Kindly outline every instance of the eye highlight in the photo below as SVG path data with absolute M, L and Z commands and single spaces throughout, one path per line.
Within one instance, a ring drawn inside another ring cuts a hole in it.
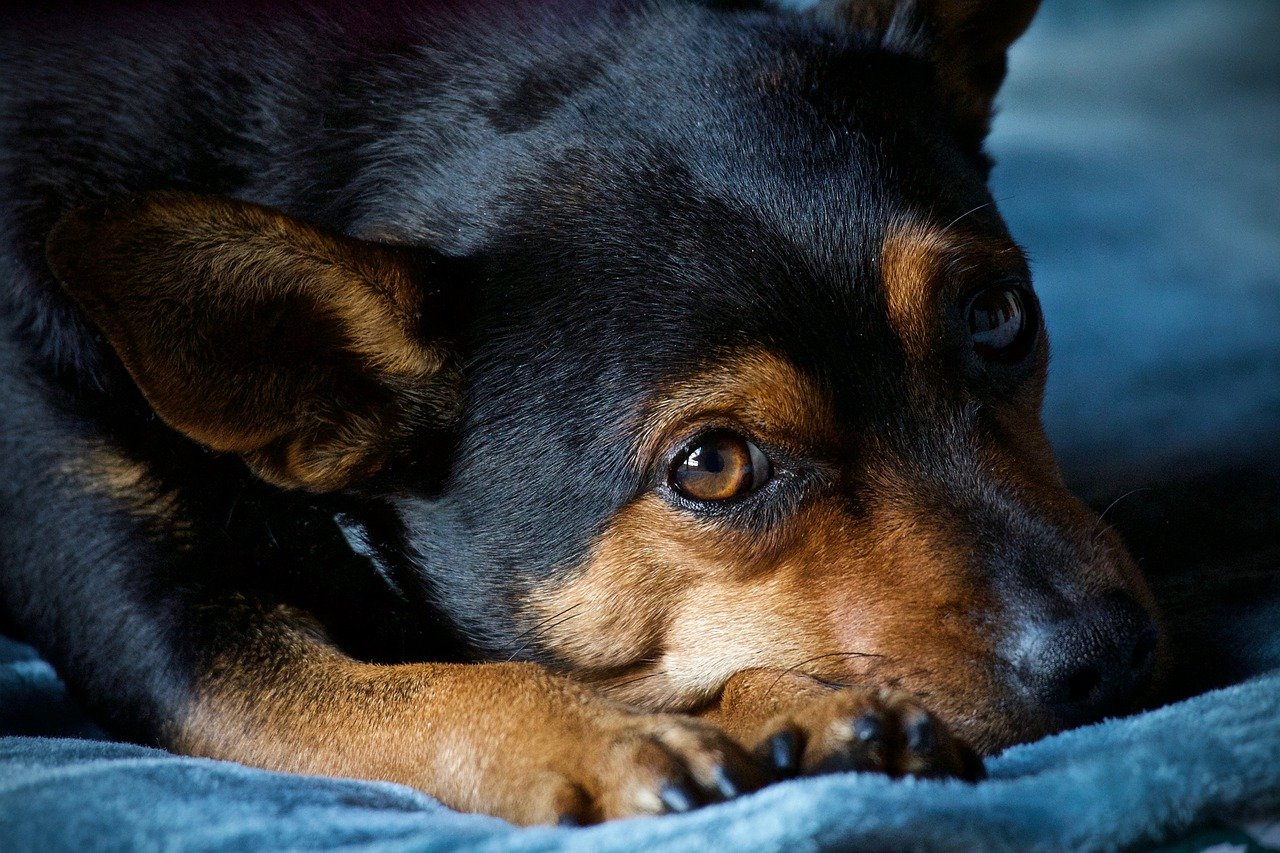
M 1037 328 L 1033 312 L 1033 305 L 1025 287 L 1018 283 L 1006 282 L 983 289 L 972 297 L 966 310 L 968 329 L 975 352 L 984 359 L 1017 360 L 1029 353 Z
M 672 466 L 669 479 L 672 487 L 682 495 L 693 500 L 707 502 L 725 501 L 744 496 L 763 486 L 771 477 L 771 464 L 765 453 L 754 443 L 730 431 L 719 430 L 700 437 L 676 459 Z

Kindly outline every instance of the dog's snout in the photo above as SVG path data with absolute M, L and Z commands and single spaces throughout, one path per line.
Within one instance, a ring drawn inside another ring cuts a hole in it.
M 1147 684 L 1154 668 L 1158 638 L 1157 629 L 1152 617 L 1129 596 L 1117 595 L 1092 600 L 1075 611 L 1071 617 L 1038 628 L 1028 636 L 1017 662 L 1017 673 L 1034 702 L 1068 726 L 1095 721 L 1109 714 L 1123 712 Z

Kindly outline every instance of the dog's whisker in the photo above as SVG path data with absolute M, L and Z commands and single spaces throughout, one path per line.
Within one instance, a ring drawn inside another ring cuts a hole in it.
M 544 638 L 547 632 L 565 623 L 577 615 L 571 613 L 551 623 L 544 625 L 536 631 L 531 633 L 512 653 L 507 662 L 511 662 L 515 657 L 528 648 L 535 642 Z
M 985 208 L 992 206 L 992 202 L 986 202 L 967 211 L 954 219 L 944 227 L 943 232 L 947 231 L 969 216 Z
M 653 672 L 631 678 L 621 682 L 605 685 L 603 688 L 609 691 L 615 691 L 640 682 L 653 678 L 667 675 L 666 670 L 659 670 Z
M 1099 515 L 1095 525 L 1095 531 L 1091 540 L 1091 547 L 1095 550 L 1110 527 L 1105 521 L 1107 514 L 1122 502 L 1133 496 L 1145 491 L 1149 491 L 1150 487 L 1140 487 L 1131 490 L 1121 495 L 1111 502 Z
M 1151 487 L 1138 487 L 1125 493 L 1113 500 L 1103 512 L 1099 514 L 1099 521 L 1104 520 L 1109 512 L 1123 501 L 1135 495 L 1145 491 L 1149 491 Z
M 272 545 L 276 550 L 280 550 L 281 548 L 280 544 L 277 539 L 269 524 L 264 521 L 263 527 Z
M 562 624 L 577 614 L 571 613 L 585 602 L 580 601 L 541 620 L 517 636 L 517 641 L 522 643 L 511 654 L 507 659 L 508 663 L 512 661 L 533 642 L 543 636 L 545 632 Z
M 812 663 L 822 660 L 834 658 L 843 658 L 856 657 L 861 658 L 882 659 L 886 657 L 880 654 L 855 651 L 847 651 L 845 652 L 833 652 L 817 655 L 803 660 L 793 665 L 784 667 L 782 671 L 766 690 L 766 695 L 770 695 L 785 676 L 789 674 L 796 674 L 821 680 L 821 678 L 805 671 L 802 668 Z

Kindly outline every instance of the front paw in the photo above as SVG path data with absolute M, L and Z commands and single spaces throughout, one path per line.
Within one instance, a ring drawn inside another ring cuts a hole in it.
M 544 771 L 529 789 L 526 804 L 534 806 L 533 812 L 515 816 L 519 822 L 582 825 L 620 818 L 683 812 L 708 804 L 724 801 L 762 787 L 770 778 L 764 766 L 719 729 L 691 718 L 668 715 L 626 715 L 603 717 L 585 736 L 577 766 Z
M 878 772 L 896 777 L 906 775 L 931 778 L 957 778 L 972 782 L 986 777 L 982 761 L 973 749 L 953 735 L 945 725 L 906 694 L 892 691 L 851 688 L 824 694 L 798 709 L 774 718 L 766 726 L 754 749 L 759 757 L 773 767 L 779 776 L 814 775 L 846 771 Z

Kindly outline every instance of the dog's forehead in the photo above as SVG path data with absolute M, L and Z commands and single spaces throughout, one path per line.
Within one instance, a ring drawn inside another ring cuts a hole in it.
M 616 91 L 585 104 L 580 136 L 538 157 L 537 177 L 519 182 L 513 231 L 497 236 L 500 246 L 518 242 L 521 265 L 544 264 L 544 276 L 569 289 L 588 286 L 597 297 L 627 301 L 633 317 L 664 321 L 669 307 L 697 315 L 690 297 L 725 320 L 769 311 L 854 310 L 848 322 L 867 324 L 865 313 L 883 294 L 877 266 L 892 232 L 908 222 L 938 229 L 967 214 L 969 228 L 1003 233 L 979 166 L 962 155 L 929 97 L 920 94 L 920 81 L 895 79 L 896 57 L 873 54 L 862 63 L 849 56 L 793 59 L 757 50 L 751 56 L 675 80 L 657 97 L 657 82 L 639 80 L 619 105 Z M 850 89 L 860 80 L 832 80 L 812 68 L 837 62 L 862 68 L 868 87 Z M 880 62 L 891 66 L 878 75 L 864 69 Z
M 635 79 L 576 104 L 571 119 L 522 132 L 539 156 L 527 158 L 530 172 L 510 185 L 501 221 L 484 245 L 484 308 L 476 324 L 470 411 L 480 424 L 475 459 L 503 446 L 525 459 L 531 434 L 549 437 L 520 482 L 541 483 L 543 474 L 591 457 L 595 465 L 618 471 L 633 467 L 626 430 L 654 395 L 750 352 L 772 352 L 847 398 L 893 397 L 905 372 L 904 324 L 931 308 L 909 292 L 943 242 L 929 237 L 965 215 L 968 228 L 1003 235 L 979 166 L 964 158 L 911 69 L 880 53 L 853 64 L 868 88 L 840 89 L 851 81 L 821 72 L 822 63 L 851 60 L 759 45 L 727 60 L 715 51 L 662 79 Z M 889 244 L 899 247 L 890 260 L 903 286 L 890 298 L 883 263 Z M 634 484 L 615 483 L 605 505 L 623 499 Z
M 798 143 L 789 157 L 750 153 L 748 139 L 712 158 L 694 147 L 645 147 L 623 161 L 581 155 L 549 182 L 538 216 L 532 215 L 490 279 L 502 282 L 516 301 L 531 293 L 529 314 L 504 312 L 544 331 L 557 328 L 556 340 L 589 361 L 626 352 L 619 370 L 637 377 L 697 368 L 717 349 L 754 346 L 787 351 L 813 368 L 845 371 L 846 382 L 859 370 L 882 370 L 924 333 L 935 307 L 928 298 L 944 263 L 979 242 L 1012 247 L 980 181 L 948 177 L 948 165 L 919 160 L 920 175 L 906 175 L 878 142 L 854 135 L 819 150 Z

